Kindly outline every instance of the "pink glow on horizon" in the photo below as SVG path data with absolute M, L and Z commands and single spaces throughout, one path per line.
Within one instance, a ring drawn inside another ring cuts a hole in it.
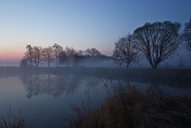
M 21 60 L 24 54 L 25 53 L 15 52 L 0 52 L 0 60 L 2 61 L 6 61 L 17 60 Z
M 4 51 L 0 51 L 0 60 L 3 61 L 19 60 L 21 60 L 22 59 L 24 55 L 24 51 L 22 52 L 23 51 L 16 52 L 18 51 L 9 52 L 11 51 L 6 52 Z M 111 56 L 112 54 L 112 52 L 110 51 L 106 51 L 106 49 L 103 53 L 101 50 L 102 53 L 108 56 Z

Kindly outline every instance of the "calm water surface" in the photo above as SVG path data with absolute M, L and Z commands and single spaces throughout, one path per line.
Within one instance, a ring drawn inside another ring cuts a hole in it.
M 74 104 L 81 106 L 82 105 L 88 108 L 101 105 L 99 104 L 103 101 L 108 95 L 106 90 L 107 90 L 103 83 L 107 81 L 110 86 L 109 88 L 112 93 L 112 87 L 116 87 L 118 80 L 111 81 L 106 79 L 85 76 L 65 75 L 46 75 L 28 75 L 9 77 L 0 77 L 0 110 L 1 116 L 5 117 L 8 120 L 12 120 L 16 117 L 22 116 L 27 120 L 27 124 L 29 124 L 34 128 L 63 128 L 66 124 L 65 118 L 73 117 L 74 113 L 71 106 Z M 122 81 L 121 84 L 127 86 L 133 85 L 143 90 L 148 87 L 152 87 L 167 94 L 172 95 L 180 95 L 191 91 L 191 88 L 186 88 L 170 87 L 163 85 L 159 85 L 145 84 L 133 82 L 128 82 Z M 84 104 L 81 103 L 84 102 Z

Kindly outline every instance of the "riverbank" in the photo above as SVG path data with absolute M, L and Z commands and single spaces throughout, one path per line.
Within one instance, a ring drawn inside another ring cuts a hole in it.
M 147 83 L 152 83 L 153 85 L 157 84 L 158 85 L 166 85 L 170 86 L 179 87 L 181 84 L 181 87 L 187 88 L 191 87 L 191 80 L 190 82 L 191 76 L 191 69 L 183 68 L 161 68 L 153 70 L 153 69 L 136 68 L 132 69 L 116 68 L 97 68 L 77 67 L 65 67 L 57 68 L 53 67 L 49 68 L 41 67 L 37 68 L 33 67 L 34 68 L 26 67 L 28 68 L 12 67 L 0 67 L 0 77 L 14 76 L 19 75 L 47 74 L 60 75 L 76 75 L 81 77 L 90 76 L 99 78 L 103 79 L 107 79 L 109 75 L 113 80 L 132 82 Z
M 105 85 L 107 93 L 106 97 L 104 97 L 103 101 L 99 102 L 99 106 L 90 105 L 90 108 L 86 108 L 80 107 L 75 104 L 71 106 L 67 106 L 77 114 L 76 118 L 70 118 L 69 122 L 73 128 L 84 128 L 95 127 L 104 128 L 108 127 L 115 128 L 124 128 L 128 127 L 135 128 L 151 128 L 155 127 L 157 128 L 161 127 L 166 128 L 170 127 L 177 128 L 183 128 L 181 127 L 187 128 L 191 127 L 191 93 L 185 93 L 181 95 L 177 96 L 163 93 L 158 90 L 154 87 L 150 86 L 145 90 L 140 90 L 134 87 L 133 85 L 129 86 L 124 86 L 123 83 L 118 83 L 117 86 L 112 86 L 115 88 L 110 91 L 110 82 L 106 80 L 103 80 L 103 86 Z M 1 118 L 1 123 L 0 127 L 5 128 L 21 128 L 25 128 L 29 126 L 33 126 L 33 124 L 28 124 L 29 120 L 26 121 L 22 116 L 21 118 L 12 122 L 3 118 Z M 66 123 L 64 118 L 60 118 L 57 114 L 55 119 L 63 120 L 63 124 Z M 86 96 L 91 96 L 91 93 L 86 91 Z M 49 117 L 53 120 L 53 115 Z M 64 107 L 60 108 L 64 111 Z M 32 112 L 36 112 L 35 108 Z M 82 104 L 85 101 L 82 99 Z M 100 94 L 100 91 L 96 92 Z M 57 103 L 53 105 L 58 105 Z
M 108 97 L 105 101 L 102 106 L 87 111 L 83 111 L 83 109 L 77 106 L 73 108 L 77 115 L 77 118 L 71 124 L 72 128 L 88 128 L 92 127 L 101 128 L 108 128 L 106 127 L 115 128 L 170 128 L 168 127 L 175 128 L 187 128 L 191 127 L 191 97 L 190 99 L 191 94 L 187 94 L 180 96 L 176 96 L 172 97 L 167 95 L 162 94 L 158 94 L 151 88 L 146 91 L 148 92 L 143 92 L 135 88 L 130 88 L 126 90 L 123 89 L 116 91 L 114 95 Z

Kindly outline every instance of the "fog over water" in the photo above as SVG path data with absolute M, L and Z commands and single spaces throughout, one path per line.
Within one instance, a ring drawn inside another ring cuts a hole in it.
M 43 62 L 40 63 L 39 67 L 31 66 L 20 67 L 20 60 L 14 61 L 1 61 L 0 64 L 0 114 L 8 120 L 13 121 L 15 117 L 22 115 L 33 128 L 61 128 L 65 126 L 67 127 L 70 125 L 65 120 L 69 118 L 73 119 L 77 116 L 72 107 L 76 105 L 82 108 L 91 109 L 102 105 L 105 100 L 119 89 L 123 89 L 127 90 L 131 87 L 137 88 L 144 92 L 145 92 L 149 89 L 153 89 L 158 94 L 164 94 L 171 96 L 183 95 L 191 92 L 190 81 L 190 67 L 191 63 L 188 55 L 183 56 L 182 67 L 180 65 L 181 56 L 176 55 L 168 59 L 160 64 L 157 70 L 152 70 L 146 59 L 142 59 L 137 63 L 132 63 L 128 70 L 125 65 L 117 65 L 111 57 L 107 57 L 103 59 L 99 58 L 91 58 L 85 59 L 77 63 L 70 63 L 68 67 L 65 64 L 60 67 L 56 67 L 55 61 L 51 63 L 50 68 L 47 67 L 47 63 Z
M 190 81 L 188 74 L 187 69 L 176 70 L 172 69 L 155 70 L 149 69 L 137 69 L 113 68 L 106 67 L 112 62 L 109 60 L 107 61 L 101 61 L 100 65 L 92 64 L 91 68 L 86 67 L 50 68 L 40 68 L 30 67 L 26 68 L 4 67 L 0 67 L 0 104 L 0 114 L 5 118 L 9 120 L 14 120 L 14 117 L 18 117 L 21 115 L 26 119 L 28 124 L 31 124 L 35 128 L 61 128 L 67 124 L 64 119 L 76 117 L 75 113 L 72 109 L 72 105 L 77 105 L 83 108 L 89 109 L 101 105 L 101 103 L 117 90 L 122 88 L 127 89 L 131 87 L 135 87 L 143 91 L 145 91 L 150 88 L 154 89 L 156 93 L 162 93 L 173 96 L 185 94 L 191 92 Z M 95 67 L 93 66 L 102 66 L 102 68 Z
M 70 67 L 93 67 L 91 68 L 98 67 L 102 67 L 107 68 L 107 67 L 111 68 L 124 67 L 125 69 L 125 65 L 119 65 L 115 63 L 112 59 L 108 59 L 110 60 L 93 61 L 85 60 L 81 62 L 77 65 L 70 65 Z M 181 57 L 180 56 L 176 56 L 168 59 L 160 64 L 159 65 L 159 69 L 160 67 L 165 68 L 179 68 L 180 66 L 180 61 Z M 11 60 L 7 61 L 3 60 L 1 61 L 0 62 L 0 68 L 1 66 L 6 67 L 20 67 L 20 60 Z M 138 63 L 134 63 L 130 64 L 129 68 L 150 68 L 150 64 L 148 63 L 146 59 L 141 59 Z M 186 68 L 191 68 L 191 61 L 190 56 L 183 56 L 183 67 Z M 47 63 L 43 62 L 41 62 L 39 66 L 42 67 L 47 67 Z M 55 63 L 51 63 L 50 66 L 52 67 L 56 67 Z M 66 67 L 66 65 L 62 66 L 65 67 Z

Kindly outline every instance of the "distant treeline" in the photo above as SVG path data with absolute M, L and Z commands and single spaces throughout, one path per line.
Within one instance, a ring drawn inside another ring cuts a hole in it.
M 76 66 L 80 64 L 80 62 L 81 62 L 88 59 L 88 60 L 93 62 L 103 60 L 111 59 L 111 57 L 108 57 L 104 55 L 99 51 L 95 48 L 88 49 L 84 51 L 80 50 L 81 51 L 77 51 L 71 47 L 72 48 L 66 47 L 65 50 L 62 46 L 55 43 L 53 46 L 48 46 L 50 47 L 43 48 L 40 46 L 35 46 L 27 45 L 26 47 L 26 51 L 24 56 L 20 63 L 21 68 L 22 67 L 26 67 L 30 66 L 35 67 L 39 67 L 39 64 L 43 62 L 47 63 L 47 66 L 50 67 L 51 63 L 54 63 L 56 67 L 60 67 L 67 66 L 65 67 L 72 66 Z
M 185 23 L 184 28 L 182 32 L 180 32 L 181 24 L 177 22 L 166 21 L 162 22 L 147 23 L 144 25 L 134 30 L 133 34 L 129 34 L 125 36 L 119 38 L 115 43 L 115 48 L 112 57 L 107 57 L 101 53 L 95 48 L 88 49 L 84 51 L 76 51 L 75 49 L 67 47 L 64 50 L 62 46 L 57 44 L 44 48 L 37 46 L 32 47 L 31 45 L 27 45 L 25 54 L 20 64 L 21 67 L 30 66 L 34 66 L 39 67 L 40 62 L 46 62 L 49 68 L 50 64 L 54 62 L 57 67 L 73 65 L 77 65 L 84 60 L 90 58 L 96 60 L 105 59 L 109 59 L 113 58 L 116 63 L 120 65 L 122 64 L 126 64 L 127 69 L 131 63 L 137 63 L 140 59 L 145 58 L 149 63 L 153 69 L 157 68 L 160 63 L 164 61 L 178 51 L 179 51 L 182 46 L 190 51 L 191 51 L 191 18 L 189 22 Z M 179 63 L 180 67 L 184 65 L 183 56 Z

